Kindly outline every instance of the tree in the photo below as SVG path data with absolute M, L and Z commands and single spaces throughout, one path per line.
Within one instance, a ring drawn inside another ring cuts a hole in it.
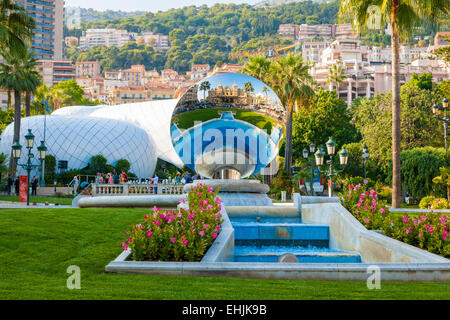
M 27 13 L 24 7 L 16 4 L 16 1 L 10 0 L 0 0 L 0 50 L 8 50 L 15 53 L 24 54 L 27 50 L 27 46 L 26 44 L 27 40 L 31 39 L 32 31 L 35 26 L 34 20 Z
M 91 159 L 89 166 L 89 171 L 91 174 L 95 174 L 99 172 L 102 173 L 108 172 L 107 171 L 107 159 L 103 156 L 99 154 L 100 155 L 92 156 Z
M 4 173 L 5 174 L 8 173 L 8 167 L 7 163 L 8 159 L 8 155 L 4 154 L 5 153 L 0 153 L 0 182 Z
M 204 100 L 206 100 L 206 91 L 207 91 L 211 89 L 211 85 L 209 81 L 203 81 L 200 85 L 200 90 L 203 91 L 204 95 Z
M 292 121 L 295 108 L 300 109 L 306 107 L 310 99 L 313 95 L 313 78 L 308 74 L 309 64 L 304 63 L 300 55 L 295 55 L 290 53 L 275 60 L 272 66 L 271 75 L 272 88 L 278 96 L 286 111 L 285 130 L 286 134 L 285 139 L 286 143 L 285 150 L 285 161 L 284 166 L 288 173 L 291 173 L 292 157 Z
M 257 55 L 255 56 L 251 56 L 248 61 L 244 66 L 241 71 L 243 73 L 251 76 L 260 80 L 265 83 L 270 84 L 270 75 L 272 62 L 263 55 Z
M 294 159 L 302 159 L 302 150 L 312 142 L 318 147 L 326 142 L 331 135 L 336 143 L 336 150 L 347 143 L 355 142 L 359 140 L 359 136 L 355 127 L 351 122 L 351 115 L 347 107 L 346 102 L 338 98 L 335 92 L 326 91 L 320 88 L 311 99 L 309 109 L 302 109 L 294 115 L 293 122 L 293 155 Z
M 20 137 L 21 111 L 21 93 L 27 90 L 30 85 L 30 80 L 28 77 L 29 73 L 27 73 L 26 65 L 29 61 L 25 61 L 23 56 L 17 52 L 14 54 L 8 50 L 2 52 L 3 61 L 0 65 L 0 87 L 14 92 L 14 130 L 13 141 L 19 141 Z M 16 168 L 16 160 L 15 162 L 11 156 L 11 167 L 14 171 Z
M 428 146 L 441 146 L 443 139 L 441 127 L 437 125 L 436 121 L 433 117 L 430 106 L 441 101 L 442 97 L 438 91 L 432 91 L 425 89 L 420 89 L 413 81 L 402 86 L 401 91 L 401 113 L 400 115 L 402 136 L 400 142 L 402 150 L 408 150 L 414 148 Z M 391 151 L 392 144 L 391 143 L 392 110 L 391 105 L 392 98 L 391 93 L 382 93 L 370 98 L 355 100 L 351 107 L 353 115 L 353 122 L 362 135 L 363 141 L 368 147 L 370 151 L 370 157 L 378 162 L 380 166 L 386 168 L 390 167 Z
M 353 17 L 352 22 L 355 29 L 359 31 L 367 27 L 367 23 L 373 19 L 370 9 L 376 6 L 379 10 L 380 25 L 384 26 L 388 21 L 392 31 L 391 43 L 392 51 L 392 165 L 392 185 L 393 187 L 392 206 L 396 208 L 400 207 L 401 199 L 400 151 L 400 142 L 401 138 L 400 129 L 400 58 L 399 50 L 400 44 L 400 37 L 405 38 L 411 34 L 418 25 L 428 24 L 434 26 L 438 24 L 440 18 L 448 13 L 450 5 L 448 1 L 436 0 L 340 0 L 339 14 L 340 18 L 347 16 Z
M 124 159 L 121 159 L 117 161 L 115 168 L 118 173 L 121 173 L 122 171 L 126 173 L 130 170 L 130 164 L 128 160 Z
M 332 89 L 333 85 L 335 85 L 337 94 L 339 95 L 339 85 L 345 78 L 344 70 L 343 69 L 342 62 L 338 60 L 338 63 L 332 65 L 329 69 L 328 77 L 327 79 L 327 83 L 330 84 L 330 92 Z
M 31 51 L 27 51 L 26 55 L 23 58 L 22 62 L 22 66 L 26 80 L 25 85 L 25 95 L 26 115 L 28 118 L 31 114 L 31 94 L 40 86 L 41 82 L 41 77 L 40 73 L 36 69 L 37 63 L 37 59 L 33 57 L 33 53 Z
M 84 97 L 84 92 L 83 88 L 78 85 L 75 80 L 67 80 L 69 81 L 60 82 L 52 87 L 49 91 L 49 97 L 53 105 L 54 110 L 58 109 L 65 106 L 74 105 L 88 105 L 93 103 Z
M 254 92 L 254 88 L 251 82 L 249 81 L 244 84 L 244 89 L 247 94 L 253 92 Z
M 292 162 L 292 122 L 294 109 L 298 109 L 305 108 L 309 102 L 309 100 L 313 95 L 313 78 L 308 74 L 309 65 L 303 61 L 300 55 L 295 55 L 290 53 L 285 56 L 280 56 L 273 60 L 265 58 L 264 56 L 254 56 L 250 58 L 241 71 L 262 81 L 270 86 L 278 96 L 286 112 L 285 127 L 285 142 L 286 140 L 284 167 L 290 173 Z

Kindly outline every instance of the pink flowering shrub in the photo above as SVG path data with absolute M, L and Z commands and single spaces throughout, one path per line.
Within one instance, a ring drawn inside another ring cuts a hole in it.
M 218 189 L 214 192 L 212 188 L 198 184 L 200 185 L 188 193 L 189 208 L 176 210 L 161 210 L 155 206 L 151 212 L 145 216 L 143 221 L 139 224 L 130 226 L 130 231 L 124 232 L 126 240 L 121 244 L 124 250 L 131 249 L 131 259 L 137 261 L 151 260 L 154 261 L 199 261 L 210 246 L 220 233 L 222 220 L 221 213 L 221 201 L 217 197 Z
M 450 257 L 450 236 L 448 231 L 448 227 L 450 218 L 446 216 L 436 214 L 432 212 L 428 214 L 420 216 L 420 218 L 410 218 L 408 215 L 392 217 L 389 213 L 385 202 L 379 200 L 377 192 L 374 190 L 367 191 L 365 187 L 360 184 L 356 185 L 351 185 L 340 195 L 340 199 L 343 206 L 353 214 L 356 219 L 364 225 L 367 229 L 374 230 L 382 230 L 385 235 L 404 242 L 427 250 L 434 253 L 440 254 L 446 257 Z

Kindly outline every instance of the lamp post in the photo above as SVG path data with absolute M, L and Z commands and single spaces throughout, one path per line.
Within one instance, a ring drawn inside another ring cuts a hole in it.
M 35 136 L 32 134 L 31 129 L 28 129 L 28 133 L 25 136 L 26 143 L 26 147 L 28 150 L 28 161 L 24 164 L 16 164 L 23 168 L 27 171 L 27 207 L 29 204 L 29 194 L 30 178 L 30 174 L 32 169 L 40 165 L 33 165 L 31 162 L 35 155 L 31 151 L 34 144 L 34 140 Z M 12 153 L 15 160 L 17 161 L 20 159 L 22 146 L 20 144 L 17 140 L 12 147 Z M 40 146 L 38 148 L 38 156 L 41 161 L 46 158 L 45 157 L 47 149 L 42 141 Z
M 367 144 L 364 144 L 362 152 L 362 158 L 364 166 L 364 177 L 366 180 L 367 159 L 368 161 L 369 153 L 368 149 L 366 145 Z
M 46 134 L 46 121 L 47 111 L 49 111 L 50 113 L 49 106 L 49 102 L 43 99 L 41 102 L 41 104 L 44 110 L 44 130 L 43 143 L 45 146 Z M 43 188 L 45 185 L 45 156 L 44 159 L 42 161 L 41 177 L 41 181 L 40 183 Z
M 305 147 L 303 151 L 303 156 L 307 161 L 309 157 L 311 154 L 310 161 L 311 172 L 310 183 L 310 192 L 312 197 L 314 194 L 313 186 L 314 170 L 314 157 L 315 147 L 314 143 L 311 143 L 309 146 L 309 150 Z
M 432 110 L 434 115 L 434 118 L 438 120 L 443 122 L 444 128 L 445 146 L 445 150 L 447 153 L 448 137 L 448 133 L 447 135 L 448 129 L 448 123 L 450 119 L 447 116 L 448 102 L 447 98 L 444 98 L 442 102 L 442 107 L 437 104 L 436 104 L 432 106 Z M 441 111 L 444 111 L 444 117 L 440 117 Z
M 325 152 L 323 147 L 315 153 L 316 164 L 319 168 L 320 172 L 324 174 L 330 178 L 330 188 L 329 197 L 332 197 L 333 180 L 333 176 L 343 171 L 343 169 L 337 170 L 333 168 L 333 157 L 335 153 L 335 148 L 336 144 L 332 138 L 330 137 L 326 144 L 326 150 L 330 158 L 327 162 L 329 166 L 329 170 L 320 170 L 324 163 Z M 340 161 L 340 165 L 344 168 L 348 161 L 348 153 L 344 147 L 339 153 Z

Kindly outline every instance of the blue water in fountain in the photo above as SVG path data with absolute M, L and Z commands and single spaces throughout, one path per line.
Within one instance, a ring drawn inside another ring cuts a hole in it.
M 233 262 L 267 262 L 277 263 L 281 255 L 288 253 L 295 255 L 300 263 L 361 263 L 361 258 L 358 253 L 331 249 L 329 247 L 329 226 L 325 225 L 309 224 L 302 223 L 300 216 L 296 217 L 264 217 L 249 216 L 245 217 L 230 217 L 231 222 L 235 231 L 235 250 Z

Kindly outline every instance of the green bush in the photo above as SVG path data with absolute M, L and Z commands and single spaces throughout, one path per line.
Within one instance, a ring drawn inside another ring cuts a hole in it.
M 416 148 L 411 150 L 403 151 L 401 154 L 401 176 L 402 182 L 410 196 L 415 199 L 420 199 L 430 194 L 438 197 L 442 197 L 446 196 L 446 190 L 441 189 L 438 184 L 433 183 L 433 178 L 439 175 L 439 168 L 448 166 L 448 156 L 442 148 L 423 147 L 425 148 Z
M 48 183 L 53 183 L 54 179 L 55 179 L 56 159 L 53 155 L 46 155 L 45 160 L 45 181 Z
M 151 212 L 144 217 L 144 221 L 140 224 L 131 226 L 130 231 L 124 233 L 127 239 L 121 244 L 125 251 L 130 247 L 132 260 L 139 261 L 147 260 L 156 261 L 200 261 L 208 248 L 210 247 L 220 232 L 222 220 L 221 215 L 221 201 L 217 197 L 218 190 L 214 191 L 212 188 L 199 184 L 199 186 L 190 191 L 188 195 L 188 203 L 178 210 L 167 210 L 163 211 L 155 206 Z
M 437 198 L 433 196 L 427 196 L 423 198 L 422 198 L 419 204 L 419 208 L 424 209 L 449 209 L 449 202 L 444 198 Z
M 287 191 L 288 198 L 292 190 L 293 184 L 291 178 L 288 173 L 286 169 L 283 167 L 284 168 L 279 168 L 279 170 L 276 176 L 272 181 L 272 184 L 270 185 L 270 189 L 269 193 L 277 196 L 277 200 L 281 198 L 281 191 Z

